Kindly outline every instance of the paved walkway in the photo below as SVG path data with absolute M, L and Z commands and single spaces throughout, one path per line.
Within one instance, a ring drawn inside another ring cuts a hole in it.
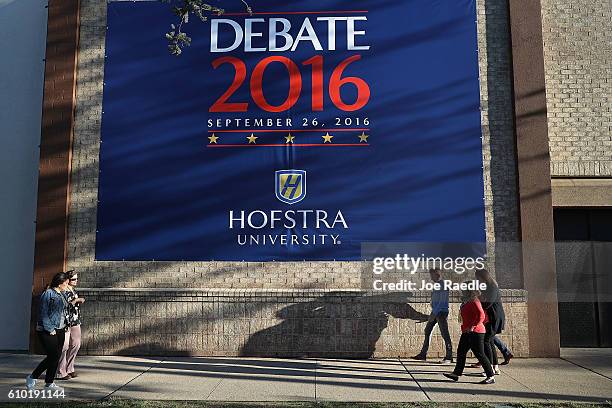
M 564 349 L 562 359 L 515 359 L 503 371 L 495 385 L 487 386 L 475 384 L 481 380 L 476 369 L 470 369 L 459 383 L 450 382 L 440 374 L 450 366 L 412 361 L 407 359 L 371 360 L 305 359 L 297 360 L 252 358 L 143 358 L 92 356 L 78 357 L 78 378 L 62 382 L 68 399 L 87 399 L 120 398 L 166 400 L 269 401 L 467 401 L 513 402 L 528 401 L 575 401 L 579 402 L 612 400 L 612 349 Z M 24 379 L 42 357 L 22 354 L 0 354 L 0 400 L 6 400 L 9 389 L 24 389 Z

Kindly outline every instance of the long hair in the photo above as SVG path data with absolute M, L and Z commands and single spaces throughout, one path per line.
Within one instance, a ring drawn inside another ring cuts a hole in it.
M 474 300 L 480 297 L 481 293 L 480 290 L 471 290 L 467 289 L 469 290 L 462 290 L 461 295 L 462 303 L 466 303 Z
M 47 288 L 56 288 L 58 287 L 62 284 L 69 279 L 68 274 L 63 272 L 59 272 L 54 275 L 50 283 Z
M 475 271 L 475 275 L 478 280 L 483 282 L 487 284 L 487 287 L 491 286 L 492 287 L 498 287 L 497 283 L 490 273 L 485 269 L 479 269 Z

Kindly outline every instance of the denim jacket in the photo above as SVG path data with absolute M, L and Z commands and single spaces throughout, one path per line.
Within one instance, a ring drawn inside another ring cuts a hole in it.
M 57 329 L 63 329 L 66 325 L 66 301 L 63 295 L 52 289 L 47 289 L 41 295 L 40 300 L 37 330 L 43 330 L 48 332 L 52 332 Z

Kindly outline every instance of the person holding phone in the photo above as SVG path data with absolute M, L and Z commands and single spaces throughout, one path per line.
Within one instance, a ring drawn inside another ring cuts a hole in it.
M 81 312 L 80 308 L 81 304 L 85 302 L 85 299 L 79 296 L 75 289 L 78 283 L 78 274 L 73 270 L 67 272 L 69 279 L 69 284 L 66 290 L 62 293 L 66 299 L 68 306 L 68 318 L 66 334 L 58 367 L 57 380 L 68 380 L 78 376 L 75 370 L 75 360 L 81 345 Z

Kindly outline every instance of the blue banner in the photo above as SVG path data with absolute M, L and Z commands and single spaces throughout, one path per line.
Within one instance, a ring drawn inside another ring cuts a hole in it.
M 203 23 L 193 17 L 183 27 L 194 39 L 179 58 L 169 54 L 164 34 L 175 19 L 168 4 L 156 2 L 110 2 L 108 8 L 96 252 L 96 260 L 272 261 L 307 260 L 359 260 L 362 242 L 485 242 L 485 233 L 475 0 L 410 0 L 386 2 L 371 0 L 276 1 L 252 2 L 253 15 L 245 13 L 241 3 L 226 0 L 214 3 L 227 11 Z

